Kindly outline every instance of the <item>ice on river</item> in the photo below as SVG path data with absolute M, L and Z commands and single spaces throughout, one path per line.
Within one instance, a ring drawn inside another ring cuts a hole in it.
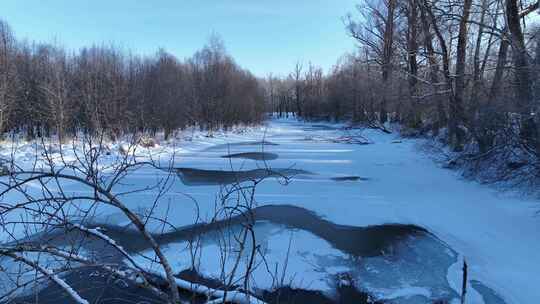
M 291 182 L 285 186 L 279 176 L 272 176 L 258 186 L 256 196 L 257 205 L 292 205 L 308 209 L 334 224 L 361 227 L 391 223 L 412 224 L 427 229 L 434 237 L 411 238 L 395 244 L 392 252 L 378 256 L 359 258 L 351 256 L 333 247 L 331 243 L 305 230 L 264 223 L 257 224 L 257 237 L 269 255 L 269 269 L 283 271 L 283 260 L 289 251 L 286 281 L 298 287 L 320 289 L 330 293 L 336 277 L 346 272 L 353 273 L 358 286 L 384 299 L 392 299 L 397 303 L 420 303 L 427 299 L 456 298 L 461 288 L 461 265 L 464 257 L 469 265 L 470 286 L 466 303 L 539 303 L 540 243 L 538 239 L 540 220 L 535 215 L 538 203 L 509 193 L 502 194 L 490 187 L 461 179 L 458 173 L 441 168 L 417 148 L 421 141 L 405 139 L 395 141 L 397 135 L 381 133 L 375 130 L 345 129 L 343 125 L 306 123 L 288 119 L 273 119 L 266 126 L 241 133 L 217 133 L 207 138 L 201 133 L 186 134 L 180 139 L 138 151 L 143 159 L 148 153 L 159 156 L 165 163 L 174 155 L 174 167 L 216 171 L 249 171 L 273 168 L 303 170 L 311 174 L 291 175 Z M 175 175 L 173 186 L 155 212 L 177 226 L 190 225 L 197 214 L 202 220 L 210 220 L 221 185 L 211 184 L 185 185 Z M 149 168 L 142 168 L 128 177 L 122 192 L 166 177 L 166 172 Z M 208 239 L 204 243 L 200 268 L 208 275 L 217 275 L 216 243 Z M 154 189 L 141 193 L 135 193 L 122 197 L 129 206 L 142 210 L 152 208 Z M 185 242 L 168 244 L 167 252 L 179 270 L 186 265 Z M 254 275 L 253 287 L 267 288 L 277 283 L 268 274 L 267 266 L 260 265 Z M 101 220 L 121 224 L 127 222 L 111 208 L 100 208 L 98 215 Z M 17 156 L 19 161 L 24 162 L 32 148 L 26 146 Z M 67 191 L 83 193 L 91 190 L 67 184 Z M 161 227 L 155 222 L 155 230 Z

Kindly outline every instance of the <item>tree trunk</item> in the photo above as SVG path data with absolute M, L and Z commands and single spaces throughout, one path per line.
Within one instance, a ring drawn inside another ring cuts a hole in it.
M 407 50 L 408 48 L 408 67 L 409 73 L 408 78 L 410 107 L 410 122 L 412 127 L 417 128 L 421 127 L 422 123 L 422 117 L 421 108 L 416 104 L 416 100 L 418 79 L 418 65 L 417 61 L 418 45 L 417 41 L 418 31 L 417 23 L 418 15 L 418 9 L 417 0 L 409 0 L 408 3 L 409 8 L 408 13 Z
M 517 102 L 516 105 L 521 114 L 529 113 L 529 106 L 532 99 L 530 80 L 530 73 L 529 69 L 528 56 L 523 34 L 520 23 L 519 10 L 517 0 L 507 0 L 506 2 L 507 22 L 511 40 L 513 58 L 515 71 L 516 91 Z
M 508 28 L 510 33 L 515 73 L 515 87 L 517 100 L 516 104 L 517 110 L 521 115 L 520 119 L 521 125 L 520 135 L 527 145 L 531 147 L 535 150 L 537 155 L 540 155 L 540 144 L 538 127 L 532 114 L 534 110 L 532 107 L 533 102 L 530 72 L 530 65 L 528 61 L 528 56 L 523 34 L 520 23 L 520 15 L 517 0 L 506 0 L 506 12 Z
M 454 96 L 453 101 L 450 105 L 450 115 L 449 128 L 450 142 L 455 150 L 461 150 L 463 145 L 464 137 L 463 131 L 460 129 L 460 125 L 463 121 L 464 116 L 463 103 L 465 87 L 465 69 L 466 59 L 467 37 L 467 24 L 469 19 L 472 0 L 464 0 L 462 16 L 460 21 L 458 39 L 456 65 L 456 70 Z
M 394 22 L 396 3 L 397 0 L 388 0 L 388 10 L 385 22 L 385 27 L 383 39 L 383 47 L 382 70 L 382 81 L 383 87 L 387 88 L 391 88 L 392 61 L 393 51 Z M 390 89 L 387 89 L 383 95 L 380 111 L 380 116 L 379 118 L 381 123 L 385 123 L 388 119 L 387 109 L 387 105 L 389 97 L 387 93 Z
M 481 73 L 480 54 L 481 48 L 482 38 L 484 31 L 484 25 L 486 12 L 489 5 L 487 0 L 482 0 L 482 9 L 480 19 L 480 24 L 478 28 L 478 33 L 476 38 L 476 42 L 474 56 L 473 69 L 473 86 L 471 94 L 471 107 L 468 118 L 469 124 L 474 124 L 474 123 L 478 109 L 479 101 L 478 101 L 481 82 Z
M 427 1 L 428 0 L 424 0 L 424 7 L 430 18 L 431 23 L 434 31 L 439 42 L 441 48 L 441 52 L 443 67 L 443 71 L 445 82 L 444 86 L 446 91 L 447 91 L 449 103 L 453 103 L 454 90 L 452 84 L 452 80 L 450 74 L 450 65 L 448 48 L 445 40 L 439 28 L 432 10 Z M 446 122 L 449 122 L 448 116 L 444 115 Z M 441 111 L 441 109 L 438 110 Z
M 507 59 L 508 50 L 510 43 L 506 34 L 506 29 L 503 33 L 499 47 L 497 59 L 497 64 L 495 70 L 489 95 L 490 100 L 497 98 L 501 88 L 502 80 Z
M 445 107 L 443 99 L 439 96 L 438 92 L 440 87 L 438 73 L 439 69 L 439 65 L 437 61 L 433 44 L 427 13 L 426 11 L 427 9 L 426 5 L 420 1 L 418 4 L 420 8 L 420 18 L 422 26 L 423 36 L 423 43 L 427 54 L 429 66 L 429 70 L 430 80 L 434 90 L 434 97 L 436 100 L 437 120 L 433 127 L 433 131 L 436 135 L 441 128 L 447 124 L 447 120 Z

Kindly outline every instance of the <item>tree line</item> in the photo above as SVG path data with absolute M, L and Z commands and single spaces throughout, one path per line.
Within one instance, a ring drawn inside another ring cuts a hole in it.
M 23 133 L 30 138 L 56 135 L 62 138 L 75 135 L 79 132 L 90 133 L 105 132 L 113 138 L 127 132 L 163 132 L 166 139 L 176 130 L 191 126 L 211 130 L 230 127 L 241 124 L 258 124 L 264 117 L 264 91 L 257 78 L 248 71 L 239 67 L 226 51 L 223 42 L 214 35 L 205 46 L 183 62 L 162 49 L 152 56 L 137 56 L 113 46 L 95 46 L 83 48 L 76 52 L 68 52 L 65 48 L 51 44 L 17 41 L 7 23 L 0 20 L 0 134 L 11 132 Z
M 515 166 L 534 163 L 537 170 L 540 153 L 540 118 L 538 114 L 540 95 L 540 30 L 528 24 L 528 16 L 537 12 L 540 3 L 514 0 L 362 0 L 357 13 L 346 16 L 344 22 L 346 30 L 358 44 L 357 51 L 342 58 L 329 73 L 323 74 L 320 68 L 308 65 L 297 64 L 287 78 L 270 77 L 266 80 L 267 100 L 278 114 L 290 111 L 305 119 L 345 119 L 380 127 L 392 122 L 400 123 L 402 133 L 434 136 L 442 140 L 454 150 L 475 159 L 487 159 L 499 155 L 513 160 Z

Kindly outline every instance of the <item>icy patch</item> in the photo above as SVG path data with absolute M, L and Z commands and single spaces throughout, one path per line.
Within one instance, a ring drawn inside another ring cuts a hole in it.
M 393 303 L 432 303 L 437 300 L 449 301 L 459 296 L 451 287 L 446 279 L 448 269 L 456 260 L 457 254 L 432 236 L 418 236 L 410 237 L 405 241 L 397 243 L 384 254 L 380 256 L 359 259 L 358 268 L 355 272 L 357 279 L 357 284 L 360 289 L 367 290 L 378 298 L 389 300 Z
M 278 287 L 287 286 L 310 290 L 319 290 L 333 297 L 335 287 L 341 274 L 350 274 L 356 283 L 356 287 L 390 303 L 432 303 L 437 300 L 451 301 L 459 295 L 452 289 L 446 279 L 448 267 L 456 261 L 457 254 L 431 235 L 414 237 L 410 237 L 391 246 L 383 255 L 371 257 L 359 257 L 344 253 L 334 248 L 332 244 L 304 230 L 286 228 L 285 226 L 263 222 L 255 224 L 256 245 L 265 258 L 258 254 L 255 258 L 249 284 L 254 290 L 261 289 L 270 290 Z M 199 248 L 190 247 L 188 242 L 171 243 L 166 246 L 165 253 L 172 260 L 176 272 L 193 267 L 192 257 L 196 256 L 195 267 L 203 276 L 235 282 L 240 285 L 245 274 L 240 271 L 246 268 L 250 260 L 248 254 L 253 245 L 249 237 L 244 248 L 244 254 L 238 259 L 239 245 L 230 240 L 230 234 L 239 235 L 238 226 L 228 231 L 212 232 L 202 236 Z M 160 267 L 157 263 L 148 262 L 156 259 L 152 251 L 146 251 L 142 254 L 148 258 L 136 257 L 137 261 L 151 268 Z M 239 266 L 231 281 L 231 274 L 238 260 Z
M 327 242 L 306 231 L 298 230 L 289 230 L 282 226 L 265 223 L 255 225 L 256 237 L 256 243 L 263 255 L 257 254 L 255 258 L 254 267 L 250 280 L 250 284 L 255 289 L 270 289 L 281 286 L 288 285 L 306 289 L 328 291 L 332 290 L 332 275 L 345 271 L 351 271 L 347 265 L 338 265 L 330 263 L 321 263 L 323 257 L 340 260 L 346 259 L 345 255 L 335 249 Z M 222 235 L 218 232 L 212 232 L 202 237 L 201 248 L 192 248 L 188 242 L 171 243 L 166 246 L 165 253 L 172 261 L 175 271 L 181 271 L 192 266 L 192 253 L 197 257 L 195 262 L 198 272 L 207 277 L 229 280 L 238 257 L 239 245 L 233 241 L 223 241 Z M 245 274 L 240 271 L 246 269 L 249 262 L 249 253 L 254 244 L 247 238 L 244 254 L 240 257 L 238 270 L 231 282 L 242 282 L 242 278 Z M 142 256 L 135 257 L 138 263 L 145 264 L 147 268 L 155 270 L 161 267 L 156 263 L 152 263 L 157 259 L 151 250 L 142 253 L 146 258 Z M 228 233 L 238 233 L 238 231 L 231 231 Z M 318 250 L 312 251 L 312 247 Z

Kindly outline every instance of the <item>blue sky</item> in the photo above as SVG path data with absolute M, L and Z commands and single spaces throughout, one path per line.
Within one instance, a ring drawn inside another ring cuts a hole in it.
M 355 0 L 150 0 L 0 0 L 0 17 L 9 23 L 19 39 L 43 41 L 57 41 L 71 50 L 95 43 L 111 43 L 139 54 L 151 54 L 161 47 L 181 58 L 189 57 L 198 49 L 202 47 L 213 32 L 218 33 L 223 39 L 229 52 L 241 66 L 247 68 L 259 76 L 265 76 L 269 73 L 284 75 L 291 71 L 296 61 L 312 62 L 328 70 L 343 53 L 354 50 L 354 41 L 347 35 L 341 18 L 355 9 Z

